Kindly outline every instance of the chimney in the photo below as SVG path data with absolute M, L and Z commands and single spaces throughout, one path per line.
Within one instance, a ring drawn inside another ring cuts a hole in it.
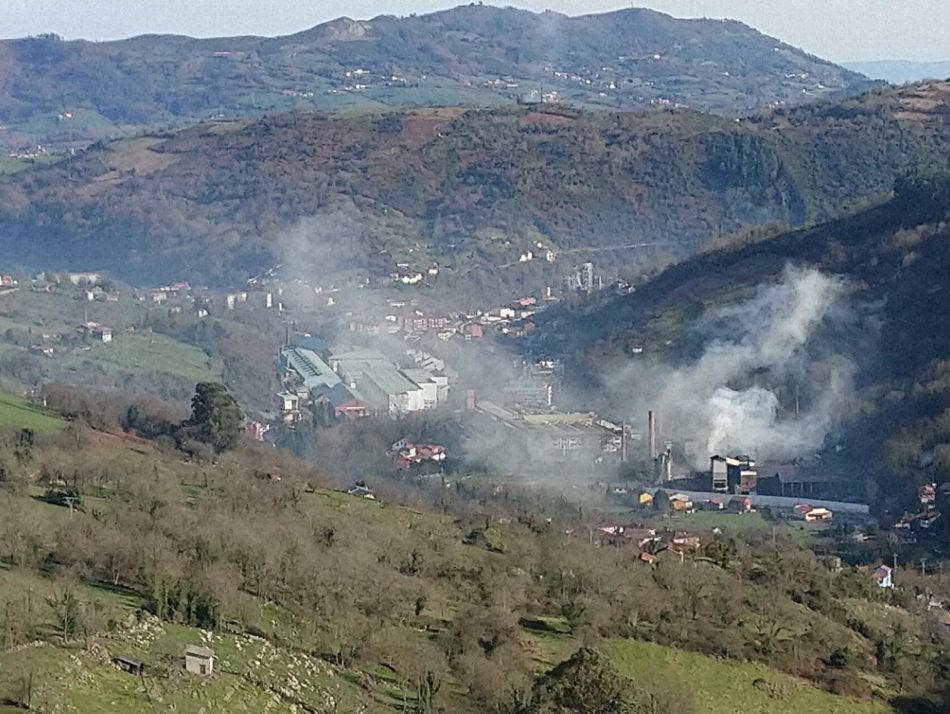
M 475 390 L 471 389 L 466 390 L 466 411 L 474 411 L 476 404 L 475 394 Z
M 627 432 L 628 428 L 626 422 L 622 422 L 621 429 L 621 463 L 627 463 L 628 458 L 627 455 Z
M 648 415 L 648 437 L 649 459 L 655 459 L 657 454 L 656 449 L 656 422 L 654 410 L 649 410 Z

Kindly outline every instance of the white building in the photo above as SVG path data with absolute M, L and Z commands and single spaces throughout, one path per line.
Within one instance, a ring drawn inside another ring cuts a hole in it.
M 430 373 L 423 369 L 415 368 L 401 370 L 404 375 L 416 384 L 422 389 L 424 406 L 425 409 L 430 409 L 435 407 L 439 400 L 439 385 Z
M 410 413 L 426 409 L 424 389 L 396 369 L 369 368 L 363 372 L 357 382 L 358 387 L 367 400 L 379 410 L 388 413 L 390 417 L 395 418 Z
M 210 675 L 213 673 L 214 659 L 213 651 L 206 647 L 191 645 L 186 647 L 185 652 L 185 669 L 189 672 L 202 675 Z

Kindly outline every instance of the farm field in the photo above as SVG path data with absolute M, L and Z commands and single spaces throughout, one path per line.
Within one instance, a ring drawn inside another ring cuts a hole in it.
M 23 399 L 9 394 L 0 393 L 0 426 L 32 430 L 39 433 L 51 433 L 65 428 L 66 422 L 61 418 L 46 412 Z
M 894 714 L 895 710 L 887 704 L 855 701 L 823 691 L 807 683 L 760 664 L 731 662 L 683 650 L 670 648 L 647 642 L 614 639 L 607 642 L 603 649 L 620 672 L 634 680 L 649 681 L 674 688 L 688 681 L 692 691 L 699 693 L 695 698 L 696 711 L 700 714 L 806 714 L 821 712 L 825 714 Z

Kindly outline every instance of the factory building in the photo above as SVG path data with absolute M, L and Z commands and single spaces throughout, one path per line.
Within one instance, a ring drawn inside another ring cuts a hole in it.
M 356 390 L 381 414 L 386 414 L 395 419 L 410 413 L 433 408 L 448 397 L 448 379 L 445 375 L 437 374 L 423 368 L 400 369 L 381 352 L 369 348 L 334 352 L 329 356 L 329 365 L 337 376 L 352 390 Z
M 553 379 L 542 375 L 520 375 L 508 381 L 504 389 L 506 403 L 534 409 L 550 409 L 553 404 Z
M 421 368 L 407 368 L 401 370 L 401 373 L 410 379 L 422 389 L 424 408 L 429 409 L 434 408 L 439 401 L 443 401 L 444 397 L 440 398 L 440 393 L 444 393 L 447 388 L 448 381 L 446 377 L 437 377 L 426 370 Z
M 544 411 L 512 410 L 487 400 L 478 400 L 468 412 L 468 432 L 480 451 L 504 455 L 511 463 L 512 468 L 530 469 L 539 467 L 550 468 L 555 465 L 572 464 L 576 466 L 587 465 L 594 470 L 602 465 L 613 469 L 621 456 L 613 435 L 598 424 L 595 415 L 588 413 L 571 413 Z
M 283 368 L 282 381 L 292 388 L 280 395 L 282 419 L 287 423 L 294 423 L 300 420 L 299 409 L 303 406 L 310 406 L 314 414 L 326 418 L 353 418 L 366 416 L 372 412 L 371 406 L 354 386 L 345 384 L 323 359 L 313 350 L 301 347 L 294 347 L 280 352 L 280 361 Z M 291 395 L 296 396 L 294 400 L 288 399 Z
M 426 409 L 425 392 L 421 387 L 397 370 L 389 368 L 370 368 L 361 372 L 356 383 L 368 400 L 382 413 L 388 414 L 392 419 Z
M 718 493 L 752 494 L 756 492 L 758 474 L 755 468 L 755 462 L 748 456 L 725 457 L 716 455 L 710 458 L 710 472 L 711 490 Z

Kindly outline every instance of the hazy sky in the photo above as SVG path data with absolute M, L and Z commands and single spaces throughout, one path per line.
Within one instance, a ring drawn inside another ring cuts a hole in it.
M 493 0 L 493 4 L 511 4 L 535 10 L 550 9 L 570 14 L 597 12 L 633 5 L 651 7 L 679 17 L 725 17 L 737 19 L 817 55 L 837 61 L 887 59 L 929 61 L 950 60 L 950 0 L 636 0 L 632 4 L 609 0 Z M 248 34 L 273 35 L 292 33 L 341 15 L 362 19 L 381 14 L 421 13 L 460 4 L 447 0 L 318 0 L 142 0 L 0 0 L 0 37 L 15 37 L 52 31 L 68 38 L 111 39 L 146 33 L 170 32 L 200 36 Z

